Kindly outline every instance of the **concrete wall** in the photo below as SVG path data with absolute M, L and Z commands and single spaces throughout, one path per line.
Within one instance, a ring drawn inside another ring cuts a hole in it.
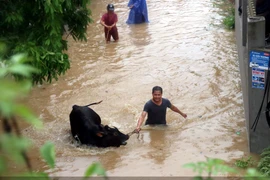
M 249 122 L 249 111 L 248 92 L 248 83 L 247 79 L 248 75 L 248 69 L 245 67 L 248 67 L 247 53 L 246 48 L 246 28 L 247 28 L 245 20 L 247 19 L 246 12 L 247 12 L 245 3 L 246 1 L 243 2 L 242 0 L 236 0 L 235 3 L 235 29 L 236 39 L 238 54 L 239 66 L 240 70 L 241 84 L 242 89 L 243 99 L 245 114 L 245 118 L 247 122 Z M 241 14 L 237 11 L 240 6 L 242 8 L 242 12 Z M 249 129 L 249 124 L 250 123 L 246 123 L 247 129 Z
M 243 100 L 245 113 L 246 125 L 248 133 L 249 146 L 250 152 L 255 153 L 261 153 L 263 149 L 270 146 L 270 129 L 267 123 L 265 113 L 267 101 L 266 103 L 266 99 L 263 104 L 261 113 L 258 115 L 260 116 L 257 127 L 255 131 L 251 129 L 252 126 L 257 116 L 262 103 L 263 98 L 265 89 L 252 88 L 252 69 L 249 64 L 250 60 L 250 51 L 266 52 L 270 53 L 270 49 L 265 48 L 265 22 L 264 17 L 256 16 L 256 13 L 254 13 L 254 0 L 245 1 L 247 0 L 236 0 L 235 5 L 235 26 L 237 45 L 239 65 L 241 78 L 241 83 L 243 95 Z M 242 8 L 242 14 L 239 14 L 238 9 L 240 5 Z M 266 78 L 268 70 L 264 70 L 265 76 Z

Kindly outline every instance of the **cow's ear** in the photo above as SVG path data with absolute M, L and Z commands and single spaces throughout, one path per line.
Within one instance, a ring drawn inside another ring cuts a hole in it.
M 103 133 L 102 132 L 98 132 L 95 134 L 99 137 L 103 137 Z

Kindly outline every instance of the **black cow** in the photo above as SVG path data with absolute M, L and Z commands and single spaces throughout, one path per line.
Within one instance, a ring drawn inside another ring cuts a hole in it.
M 115 127 L 112 128 L 107 125 L 105 125 L 105 126 L 101 124 L 101 119 L 100 117 L 95 111 L 88 107 L 95 104 L 98 104 L 102 101 L 95 103 L 94 103 L 84 106 L 82 106 L 74 105 L 70 114 L 70 123 L 72 136 L 78 141 L 82 144 L 91 145 L 99 147 L 108 147 L 112 146 L 114 147 L 118 147 L 121 145 L 127 145 L 126 141 L 129 139 L 129 135 L 126 135 L 122 133 Z

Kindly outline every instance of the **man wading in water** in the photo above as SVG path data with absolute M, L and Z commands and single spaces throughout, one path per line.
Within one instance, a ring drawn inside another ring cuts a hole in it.
M 166 125 L 166 112 L 167 108 L 169 108 L 173 111 L 178 113 L 184 117 L 185 119 L 187 116 L 186 114 L 182 112 L 167 99 L 166 98 L 162 98 L 162 88 L 158 86 L 154 86 L 152 90 L 152 99 L 147 102 L 146 103 L 144 106 L 143 112 L 142 112 L 137 124 L 136 130 L 134 131 L 138 132 L 142 129 L 140 128 L 146 116 L 147 115 L 148 115 L 145 125 L 149 125 L 162 124 Z

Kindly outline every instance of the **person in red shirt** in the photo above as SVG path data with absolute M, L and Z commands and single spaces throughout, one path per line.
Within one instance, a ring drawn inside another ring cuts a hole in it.
M 118 20 L 117 15 L 118 14 L 114 13 L 114 5 L 112 4 L 108 4 L 107 7 L 107 13 L 103 14 L 103 15 L 100 21 L 101 25 L 105 26 L 104 27 L 105 38 L 107 43 L 110 41 L 111 37 L 112 36 L 115 41 L 118 41 L 119 37 L 118 36 L 118 31 L 116 25 L 116 24 Z

